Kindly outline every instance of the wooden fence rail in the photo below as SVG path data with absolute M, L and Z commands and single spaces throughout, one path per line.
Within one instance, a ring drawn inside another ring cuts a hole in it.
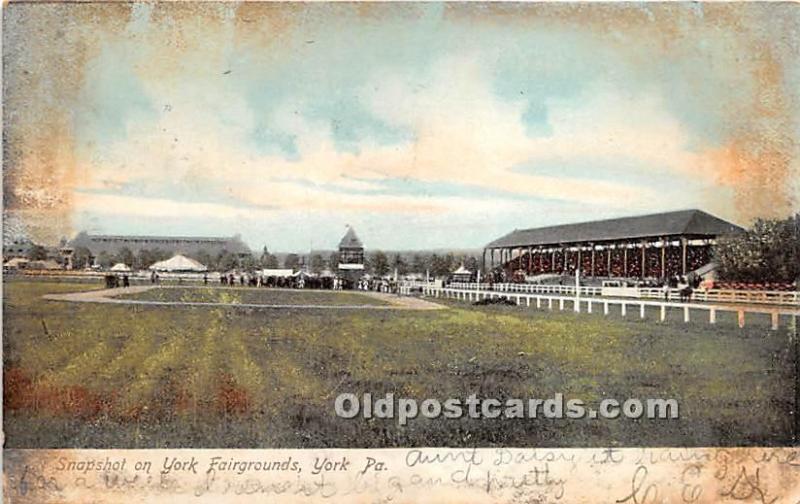
M 723 303 L 740 303 L 800 306 L 800 293 L 793 291 L 765 291 L 714 289 L 697 289 L 692 292 L 692 301 Z M 561 294 L 574 296 L 576 287 L 571 285 L 522 284 L 508 283 L 494 283 L 491 289 L 498 292 L 523 293 Z M 634 294 L 630 297 L 645 299 L 665 299 L 665 292 L 660 288 L 637 287 L 629 290 Z M 482 290 L 489 290 L 489 284 L 465 283 L 449 283 L 448 287 L 459 289 Z M 580 286 L 580 296 L 600 296 L 604 294 L 602 287 Z M 680 300 L 680 293 L 678 289 L 671 289 L 668 295 L 668 300 Z M 421 287 L 424 282 L 419 282 Z
M 604 315 L 608 315 L 611 306 L 619 306 L 621 316 L 626 317 L 630 309 L 637 311 L 640 318 L 645 319 L 646 307 L 658 309 L 660 321 L 664 321 L 667 315 L 667 311 L 677 309 L 682 311 L 684 322 L 690 322 L 691 310 L 706 311 L 708 323 L 713 324 L 717 323 L 717 314 L 721 312 L 736 312 L 738 326 L 744 328 L 747 314 L 769 314 L 773 331 L 779 329 L 781 316 L 794 317 L 800 316 L 800 308 L 747 306 L 688 303 L 650 300 L 601 298 L 594 296 L 571 296 L 549 293 L 535 293 L 443 287 L 423 283 L 416 288 L 422 288 L 422 295 L 438 298 L 448 298 L 474 302 L 489 298 L 499 298 L 504 297 L 513 301 L 518 305 L 533 306 L 540 309 L 544 307 L 552 311 L 556 305 L 563 312 L 566 303 L 571 303 L 573 311 L 591 313 L 602 308 Z M 401 288 L 401 294 L 408 294 L 415 286 L 404 284 Z

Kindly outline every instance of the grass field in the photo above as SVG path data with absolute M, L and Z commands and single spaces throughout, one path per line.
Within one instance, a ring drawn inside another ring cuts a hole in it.
M 231 302 L 247 304 L 286 305 L 329 305 L 333 306 L 350 305 L 363 305 L 384 306 L 390 304 L 385 301 L 366 295 L 355 292 L 313 291 L 247 287 L 243 288 L 197 287 L 172 287 L 155 289 L 136 294 L 118 296 L 119 298 L 152 301 L 218 303 L 226 303 Z
M 447 301 L 451 309 L 430 311 L 314 310 L 138 306 L 43 301 L 41 295 L 103 287 L 89 284 L 19 281 L 4 283 L 4 424 L 7 447 L 233 447 L 545 446 L 788 444 L 791 436 L 792 364 L 786 330 L 774 332 L 759 324 L 740 330 L 731 324 L 665 323 L 498 306 L 482 307 Z M 341 392 L 382 394 L 388 392 L 410 398 L 487 397 L 549 397 L 557 392 L 580 399 L 674 397 L 680 402 L 681 420 L 416 420 L 402 428 L 390 420 L 338 419 L 333 412 L 333 399 Z M 209 295 L 241 302 L 247 291 L 232 289 L 203 294 L 170 289 L 166 295 Z M 269 292 L 285 300 L 298 293 Z

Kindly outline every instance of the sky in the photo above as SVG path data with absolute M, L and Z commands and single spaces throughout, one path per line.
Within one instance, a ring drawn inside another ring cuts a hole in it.
M 477 248 L 514 229 L 697 207 L 742 225 L 760 217 L 782 217 L 800 209 L 800 173 L 797 140 L 800 129 L 800 18 L 797 5 L 785 4 L 361 4 L 184 3 L 180 4 L 12 4 L 4 9 L 4 221 L 7 229 L 23 230 L 39 241 L 53 242 L 83 230 L 96 233 L 230 236 L 238 233 L 251 247 L 285 251 L 334 248 L 350 224 L 370 249 Z

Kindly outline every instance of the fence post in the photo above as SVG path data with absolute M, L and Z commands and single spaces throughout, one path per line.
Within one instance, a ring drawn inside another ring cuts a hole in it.
M 688 306 L 684 306 L 684 322 L 687 323 L 690 321 L 690 311 Z
M 562 311 L 563 311 L 564 307 L 564 298 L 560 298 L 559 301 L 559 310 Z
M 743 328 L 745 325 L 745 313 L 743 310 L 739 310 L 738 313 L 738 324 L 739 328 Z
M 540 308 L 541 308 L 541 298 L 542 297 L 538 296 L 536 298 L 536 305 L 537 309 Z
M 587 300 L 587 313 L 591 314 L 592 312 L 592 302 L 589 298 L 589 300 Z
M 640 318 L 644 319 L 645 317 L 645 307 L 644 303 L 641 303 L 640 306 Z
M 709 323 L 712 324 L 716 324 L 716 310 L 715 308 L 711 308 L 709 311 Z
M 777 311 L 773 311 L 771 315 L 771 327 L 773 331 L 774 331 L 778 330 L 779 326 L 779 315 Z
M 665 321 L 666 315 L 666 306 L 665 304 L 661 304 L 660 307 L 660 320 L 661 322 Z
M 608 302 L 605 302 L 603 303 L 604 307 L 604 315 L 608 315 L 609 311 L 609 306 Z
M 627 312 L 626 308 L 626 304 L 624 302 L 622 303 L 621 304 L 621 315 L 622 317 L 626 317 L 626 312 Z
M 552 298 L 548 298 L 548 309 L 551 310 L 552 310 L 552 303 L 553 299 Z

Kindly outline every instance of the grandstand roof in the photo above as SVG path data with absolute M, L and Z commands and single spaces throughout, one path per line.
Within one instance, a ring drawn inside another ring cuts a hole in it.
M 348 227 L 348 229 L 346 233 L 339 243 L 339 249 L 346 248 L 363 248 L 363 245 L 355 233 L 352 227 Z
M 520 230 L 516 230 L 489 243 L 486 248 L 553 245 L 573 243 L 601 242 L 669 236 L 713 237 L 722 234 L 741 231 L 740 227 L 700 210 L 691 209 L 636 216 L 585 222 Z

